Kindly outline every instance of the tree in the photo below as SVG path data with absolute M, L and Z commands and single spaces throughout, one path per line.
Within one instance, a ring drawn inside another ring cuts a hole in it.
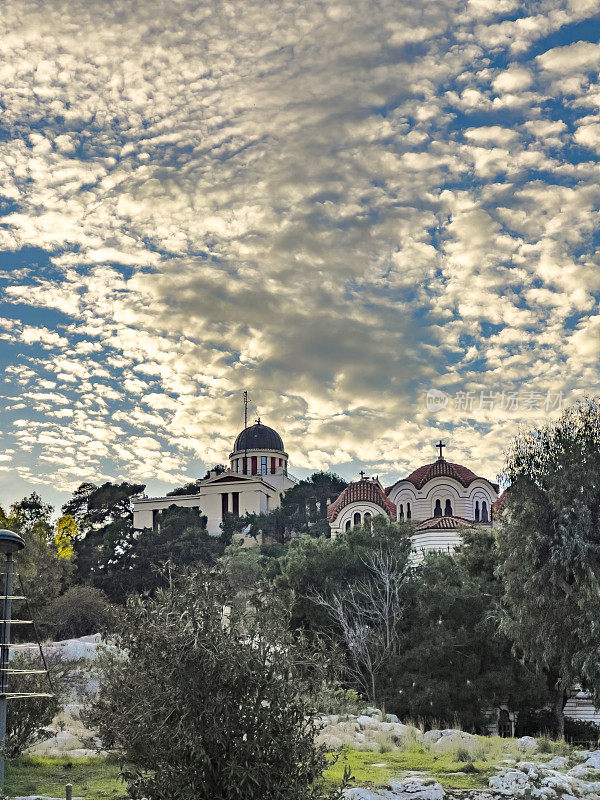
M 406 602 L 404 588 L 410 572 L 408 547 L 400 548 L 380 545 L 378 549 L 364 556 L 362 560 L 367 572 L 366 576 L 328 595 L 315 591 L 309 597 L 317 605 L 325 610 L 336 627 L 337 639 L 341 644 L 347 658 L 346 673 L 351 683 L 373 703 L 384 700 L 381 684 L 382 676 L 399 656 L 401 637 L 400 625 Z
M 118 484 L 108 482 L 99 487 L 89 483 L 81 484 L 72 497 L 62 508 L 64 514 L 69 515 L 75 519 L 79 533 L 74 545 L 79 583 L 90 582 L 104 590 L 115 600 L 123 599 L 118 576 L 124 572 L 122 562 L 132 544 L 134 537 L 131 497 L 140 493 L 144 489 L 144 485 L 129 484 L 125 482 Z
M 503 585 L 496 573 L 498 558 L 495 534 L 487 528 L 463 533 L 463 543 L 455 554 L 430 552 L 415 571 L 408 604 L 403 618 L 398 660 L 390 671 L 387 699 L 388 707 L 402 717 L 422 720 L 425 724 L 452 727 L 458 722 L 464 729 L 485 731 L 488 712 L 506 702 L 512 710 L 519 712 L 544 703 L 547 697 L 543 684 L 531 669 L 525 668 L 511 650 L 512 641 L 498 629 L 498 609 L 503 595 Z
M 330 632 L 334 624 L 328 612 L 311 598 L 316 594 L 330 596 L 344 587 L 369 577 L 368 559 L 381 548 L 396 551 L 404 558 L 410 550 L 410 536 L 412 529 L 408 523 L 391 523 L 381 515 L 373 518 L 369 525 L 357 526 L 333 539 L 303 537 L 290 543 L 285 552 L 279 559 L 273 580 L 276 590 L 290 599 L 292 613 L 292 625 L 318 632 Z
M 242 533 L 262 541 L 263 537 L 268 541 L 279 544 L 287 544 L 295 534 L 308 533 L 313 536 L 329 536 L 329 526 L 326 518 L 327 512 L 327 503 L 337 497 L 347 484 L 338 476 L 325 472 L 317 472 L 305 480 L 300 481 L 285 492 L 281 500 L 280 506 L 267 513 L 249 514 L 224 521 L 223 528 L 231 535 Z
M 222 537 L 209 534 L 206 527 L 207 519 L 198 508 L 183 508 L 174 504 L 158 513 L 156 530 L 146 529 L 141 532 L 137 532 L 122 560 L 120 572 L 115 575 L 122 598 L 132 592 L 149 594 L 165 584 L 164 566 L 168 561 L 175 567 L 191 566 L 200 564 L 213 565 L 225 550 L 225 543 Z
M 598 621 L 600 613 L 600 402 L 594 399 L 580 402 L 565 411 L 555 423 L 517 435 L 507 454 L 504 475 L 511 485 L 498 536 L 501 573 L 505 583 L 504 601 L 506 613 L 502 626 L 528 661 L 544 672 L 552 692 L 557 731 L 564 732 L 564 708 L 570 687 L 579 681 L 600 701 L 600 670 Z
M 16 588 L 20 594 L 19 582 L 21 581 L 36 620 L 44 624 L 48 606 L 72 583 L 73 565 L 68 553 L 61 552 L 56 541 L 56 530 L 49 520 L 53 510 L 49 505 L 44 504 L 35 492 L 31 495 L 13 504 L 9 515 L 2 514 L 2 526 L 19 533 L 25 539 L 25 548 L 15 556 L 16 570 L 18 574 Z M 15 636 L 22 636 L 24 631 L 15 629 Z
M 117 748 L 128 767 L 124 772 L 131 798 L 205 800 L 259 797 L 263 800 L 301 800 L 318 796 L 320 776 L 327 763 L 323 749 L 316 746 L 307 689 L 322 676 L 322 667 L 305 648 L 299 648 L 289 632 L 287 622 L 269 602 L 256 603 L 250 613 L 230 604 L 227 583 L 220 571 L 206 569 L 186 573 L 150 599 L 131 598 L 113 641 L 120 649 L 106 653 L 99 697 L 92 715 L 105 745 Z

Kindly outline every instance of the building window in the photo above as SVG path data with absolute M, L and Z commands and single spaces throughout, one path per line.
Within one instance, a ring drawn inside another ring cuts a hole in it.
M 441 501 L 438 498 L 435 503 L 434 513 L 434 517 L 441 517 L 442 515 Z
M 232 492 L 232 512 L 235 517 L 239 517 L 239 492 Z
M 223 493 L 221 494 L 222 502 L 222 516 L 224 516 L 228 513 L 229 509 L 228 498 L 228 493 Z
M 361 516 L 359 512 L 356 512 L 354 515 L 353 519 L 354 525 L 360 525 L 361 523 Z
M 475 503 L 475 505 L 474 519 L 477 523 L 480 519 L 480 512 L 479 503 L 478 499 Z
M 248 469 L 247 458 L 248 457 L 244 457 L 242 458 L 243 470 L 243 474 L 247 474 Z
M 275 474 L 276 470 L 276 459 L 275 457 L 271 457 L 271 474 Z
M 252 456 L 251 459 L 251 474 L 256 476 L 257 472 L 257 456 Z
M 481 517 L 481 521 L 485 523 L 489 522 L 488 514 L 488 510 L 486 501 L 482 501 Z
M 287 476 L 287 461 L 285 461 L 284 464 L 284 475 Z
M 345 524 L 345 529 L 346 531 L 350 529 L 351 525 L 351 521 L 349 519 Z
M 261 474 L 266 476 L 267 472 L 267 456 L 261 456 Z
M 402 521 L 404 520 L 404 513 L 403 504 L 400 504 L 399 507 L 399 520 Z
M 280 468 L 283 464 L 283 459 L 281 458 L 279 458 L 279 466 Z
M 444 514 L 446 516 L 452 516 L 453 514 L 452 507 L 450 499 L 447 499 L 445 503 Z
M 410 520 L 411 518 L 411 509 L 410 502 L 407 502 L 407 510 L 406 517 L 407 515 L 407 520 Z

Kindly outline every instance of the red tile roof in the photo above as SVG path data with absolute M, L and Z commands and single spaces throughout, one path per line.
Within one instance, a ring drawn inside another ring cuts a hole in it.
M 504 508 L 508 499 L 509 489 L 508 489 L 503 492 L 491 506 L 493 515 L 497 518 L 500 515 Z
M 338 496 L 338 498 L 328 506 L 327 515 L 327 520 L 332 523 L 344 507 L 352 503 L 362 501 L 370 502 L 379 506 L 390 516 L 395 519 L 396 515 L 396 506 L 387 497 L 381 485 L 378 480 L 363 479 L 359 481 L 351 484 Z
M 428 481 L 438 477 L 449 477 L 455 479 L 466 488 L 474 481 L 478 479 L 486 480 L 489 483 L 498 491 L 498 485 L 479 477 L 468 468 L 461 465 L 446 461 L 445 459 L 440 459 L 430 464 L 424 465 L 413 471 L 406 479 L 412 483 L 419 491 Z
M 433 517 L 420 522 L 416 526 L 416 531 L 431 530 L 444 530 L 461 528 L 466 527 L 473 527 L 476 523 L 457 516 L 443 516 L 439 517 Z

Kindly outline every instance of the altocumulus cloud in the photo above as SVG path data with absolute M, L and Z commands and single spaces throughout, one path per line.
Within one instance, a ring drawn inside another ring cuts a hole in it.
M 571 399 L 598 386 L 598 236 L 600 131 L 596 116 L 600 96 L 597 4 L 586 0 L 470 0 L 306 2 L 118 2 L 5 0 L 0 25 L 1 344 L 3 368 L 3 499 L 34 483 L 64 493 L 82 480 L 131 479 L 159 488 L 186 479 L 225 455 L 240 424 L 239 392 L 249 388 L 265 420 L 282 431 L 294 465 L 302 469 L 334 467 L 350 476 L 358 462 L 389 478 L 431 457 L 431 441 L 442 432 L 452 440 L 452 455 L 493 476 L 515 425 L 547 417 L 543 400 L 549 392 Z M 423 398 L 428 388 L 471 393 L 472 408 L 428 412 Z M 481 394 L 520 392 L 521 404 L 502 411 L 481 400 Z

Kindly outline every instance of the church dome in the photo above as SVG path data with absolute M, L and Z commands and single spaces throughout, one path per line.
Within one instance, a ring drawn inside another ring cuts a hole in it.
M 238 452 L 248 450 L 274 450 L 284 453 L 284 448 L 283 441 L 277 432 L 273 429 L 259 422 L 243 430 L 237 437 L 234 445 L 233 452 Z

